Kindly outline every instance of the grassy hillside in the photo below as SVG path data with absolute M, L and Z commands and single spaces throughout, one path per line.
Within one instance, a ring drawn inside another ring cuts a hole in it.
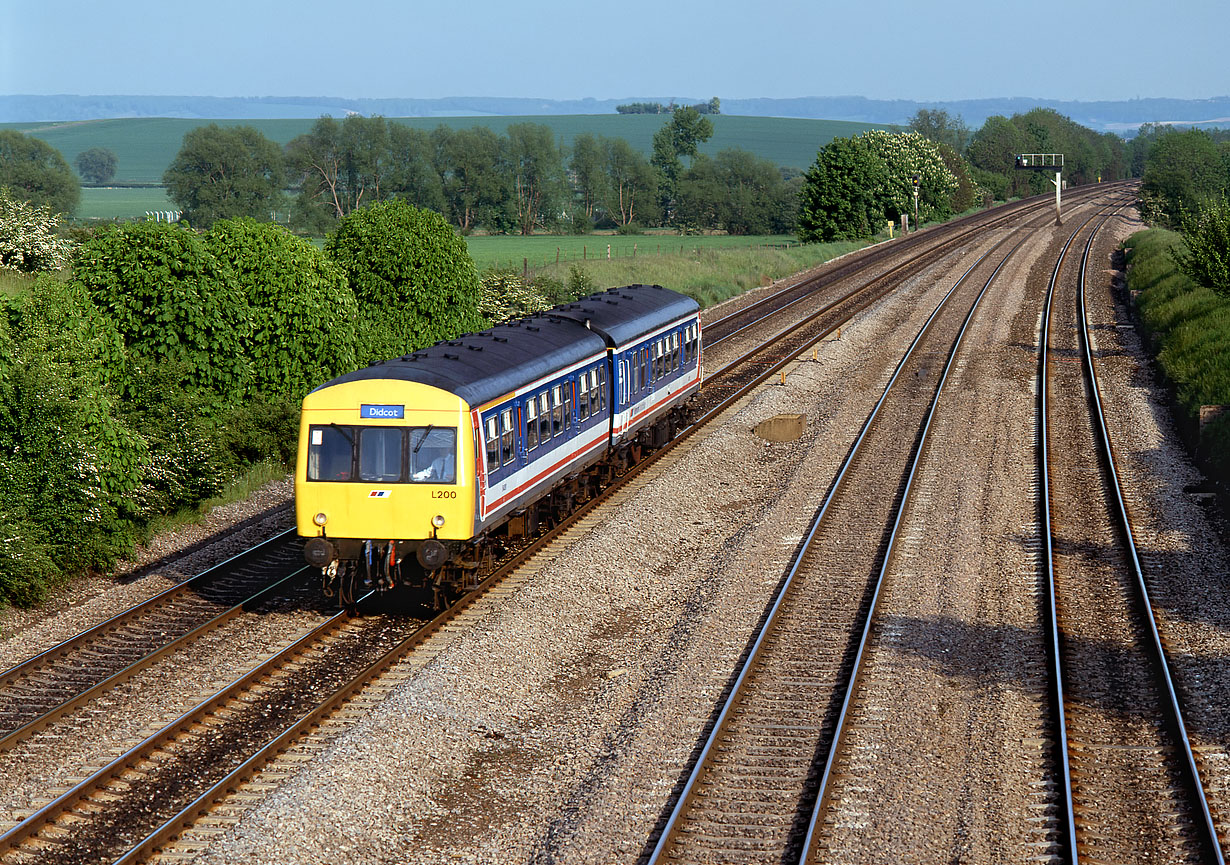
M 221 126 L 252 125 L 271 139 L 282 144 L 311 129 L 312 119 L 226 120 L 217 121 L 163 118 L 126 118 L 55 124 L 3 124 L 3 128 L 16 128 L 43 139 L 61 152 L 70 165 L 81 151 L 94 147 L 110 148 L 118 157 L 117 183 L 158 183 L 181 146 L 184 134 L 193 128 L 213 122 Z M 805 169 L 811 165 L 818 149 L 836 137 L 852 136 L 871 128 L 887 128 L 881 124 L 789 118 L 712 115 L 716 133 L 701 150 L 711 154 L 726 148 L 740 147 L 781 165 Z M 500 134 L 512 123 L 533 122 L 550 126 L 566 146 L 583 131 L 610 137 L 622 137 L 647 155 L 651 153 L 653 133 L 669 120 L 666 116 L 607 114 L 507 117 L 397 118 L 398 122 L 429 131 L 442 124 L 458 128 L 485 126 Z

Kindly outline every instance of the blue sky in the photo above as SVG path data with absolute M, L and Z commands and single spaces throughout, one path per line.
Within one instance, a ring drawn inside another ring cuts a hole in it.
M 265 2 L 257 0 L 71 2 L 0 0 L 0 94 L 16 94 L 406 97 L 505 96 L 557 99 L 646 97 L 731 98 L 859 95 L 879 99 L 945 100 L 1013 96 L 1086 101 L 1146 97 L 1202 98 L 1230 94 L 1230 67 L 1225 58 L 1230 12 L 1225 0 L 1163 3 L 1119 0 L 905 2 L 901 0 L 826 2 L 719 0 L 683 3 L 630 0 L 608 3 L 390 0 Z

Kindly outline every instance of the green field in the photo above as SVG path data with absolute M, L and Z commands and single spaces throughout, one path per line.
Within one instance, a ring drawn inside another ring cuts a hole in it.
M 610 234 L 572 235 L 550 235 L 526 237 L 510 236 L 471 236 L 466 238 L 470 253 L 480 271 L 494 265 L 520 270 L 524 267 L 534 270 L 549 266 L 586 262 L 591 263 L 604 262 L 610 260 L 626 260 L 665 255 L 689 255 L 701 250 L 739 249 L 762 246 L 778 247 L 799 245 L 797 238 L 790 236 L 683 236 L 673 233 L 656 233 L 633 236 L 622 236 Z
M 185 132 L 213 121 L 221 126 L 252 125 L 281 145 L 310 130 L 315 119 L 209 120 L 162 118 L 125 118 L 57 124 L 0 124 L 0 128 L 15 128 L 29 133 L 54 146 L 71 165 L 81 151 L 95 147 L 111 149 L 118 157 L 117 182 L 158 183 L 180 148 Z M 710 154 L 737 146 L 780 165 L 804 169 L 812 165 L 818 149 L 836 137 L 852 136 L 883 125 L 808 119 L 713 115 L 714 135 L 700 150 Z M 624 139 L 647 155 L 651 154 L 653 133 L 670 120 L 667 116 L 607 114 L 505 117 L 399 118 L 396 122 L 429 131 L 440 125 L 462 128 L 484 126 L 502 134 L 509 124 L 531 122 L 550 126 L 566 147 L 581 132 Z
M 84 220 L 143 217 L 147 212 L 172 210 L 176 207 L 168 198 L 164 189 L 160 187 L 126 188 L 119 187 L 83 187 L 81 191 L 81 201 L 75 214 L 76 218 Z

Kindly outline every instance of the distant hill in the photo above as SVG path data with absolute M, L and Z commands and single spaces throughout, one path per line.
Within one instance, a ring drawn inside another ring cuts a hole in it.
M 696 96 L 636 97 L 614 100 L 562 100 L 492 97 L 460 97 L 437 99 L 351 99 L 339 97 L 248 97 L 21 95 L 0 95 L 0 123 L 35 123 L 149 117 L 246 120 L 315 118 L 327 113 L 338 118 L 350 112 L 391 117 L 441 118 L 615 114 L 615 105 L 633 102 L 692 104 L 705 101 L 713 94 Z M 962 118 L 971 128 L 979 128 L 988 116 L 1021 113 L 1040 106 L 1049 107 L 1083 125 L 1096 130 L 1130 134 L 1146 121 L 1187 125 L 1230 126 L 1230 96 L 1193 100 L 1159 98 L 1087 102 L 1024 97 L 947 101 L 876 100 L 852 96 L 779 99 L 721 99 L 722 114 L 758 117 L 782 117 L 850 121 L 878 126 L 905 124 L 919 108 L 943 109 Z

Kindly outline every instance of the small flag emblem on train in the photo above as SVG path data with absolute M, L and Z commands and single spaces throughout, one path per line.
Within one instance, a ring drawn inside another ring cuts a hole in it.
M 369 498 L 386 498 L 390 496 L 392 490 L 384 489 L 376 489 L 370 491 Z

